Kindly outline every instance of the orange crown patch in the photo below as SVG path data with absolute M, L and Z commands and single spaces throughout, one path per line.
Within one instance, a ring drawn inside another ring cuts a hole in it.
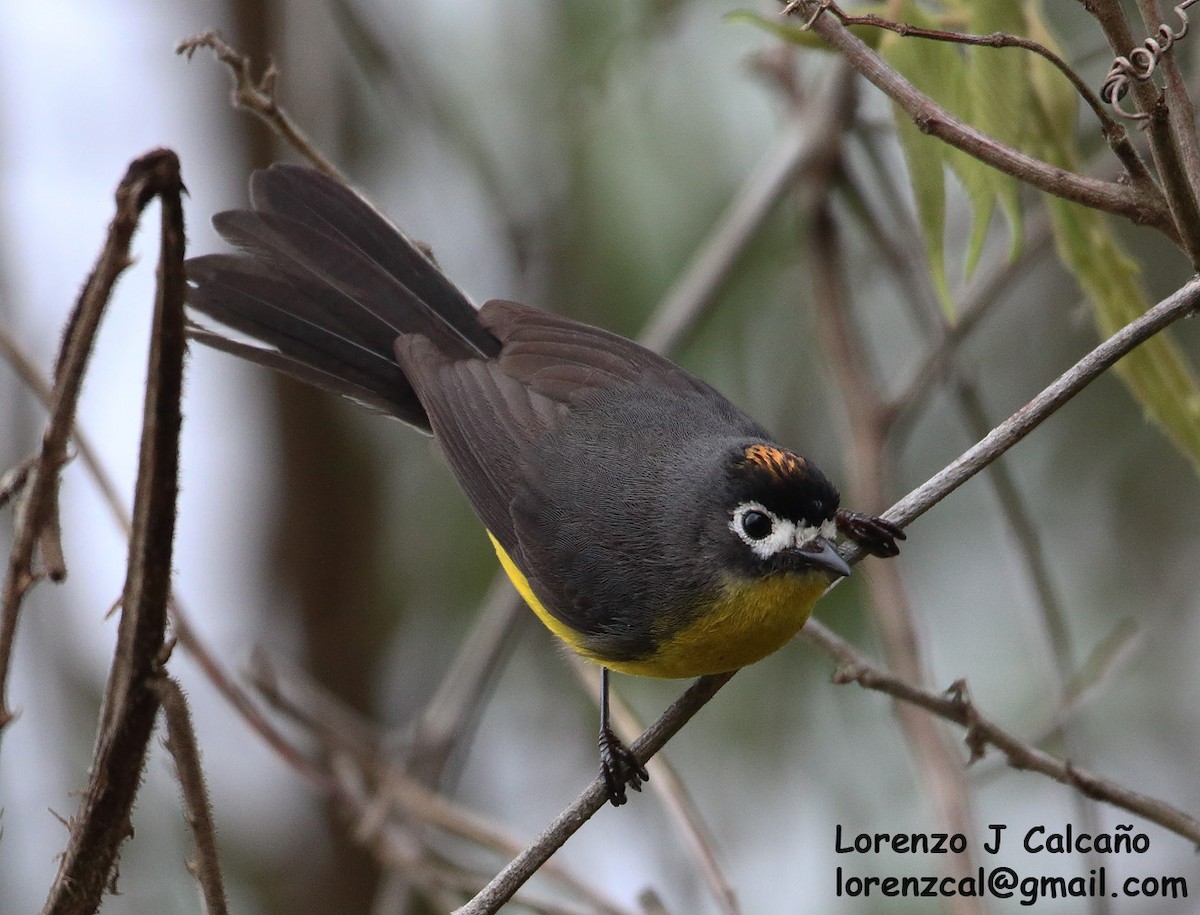
M 806 460 L 792 452 L 764 444 L 755 444 L 746 448 L 744 454 L 744 463 L 763 469 L 778 478 L 783 479 L 804 474 L 806 467 Z

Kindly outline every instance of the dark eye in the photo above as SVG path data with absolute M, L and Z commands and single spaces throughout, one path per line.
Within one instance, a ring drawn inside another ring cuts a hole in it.
M 744 513 L 741 520 L 742 529 L 751 539 L 760 540 L 770 535 L 774 526 L 772 519 L 765 513 L 755 510 L 749 510 Z

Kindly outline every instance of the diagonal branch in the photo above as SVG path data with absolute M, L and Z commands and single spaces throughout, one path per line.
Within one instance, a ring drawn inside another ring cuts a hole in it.
M 846 447 L 854 504 L 871 514 L 886 506 L 884 487 L 888 425 L 887 413 L 863 339 L 850 312 L 844 260 L 837 226 L 828 196 L 817 204 L 810 227 L 812 294 L 816 308 L 818 334 L 837 387 L 850 431 Z M 929 804 L 941 828 L 951 833 L 972 834 L 974 825 L 966 778 L 958 758 L 936 721 L 910 705 L 896 701 L 893 709 Z M 896 563 L 882 563 L 867 579 L 871 617 L 882 641 L 889 668 L 911 683 L 925 683 L 928 675 L 914 615 Z M 942 863 L 944 872 L 958 881 L 974 873 L 973 854 L 962 854 Z M 949 902 L 952 913 L 981 913 L 979 900 L 962 897 Z
M 275 95 L 278 73 L 273 64 L 269 65 L 257 82 L 253 79 L 249 59 L 227 44 L 216 31 L 208 31 L 179 42 L 175 53 L 186 56 L 189 62 L 198 48 L 209 48 L 218 59 L 229 67 L 234 79 L 235 88 L 232 94 L 233 107 L 251 112 L 258 117 L 282 140 L 300 153 L 319 170 L 341 181 L 348 183 L 345 177 L 330 160 L 321 154 L 300 128 L 283 109 L 278 106 Z
M 1015 149 L 976 129 L 921 92 L 832 15 L 824 15 L 825 7 L 821 0 L 801 0 L 800 7 L 811 20 L 811 29 L 842 55 L 855 70 L 882 91 L 911 118 L 921 131 L 944 141 L 994 168 L 1044 192 L 1128 219 L 1136 224 L 1153 226 L 1175 241 L 1179 237 L 1171 213 L 1161 195 L 1151 191 L 1145 186 L 1137 188 L 1073 173 Z
M 983 35 L 927 28 L 890 20 L 874 14 L 852 16 L 843 11 L 836 3 L 828 2 L 825 9 L 846 26 L 869 26 L 894 32 L 905 37 L 992 48 L 1018 48 L 1039 55 L 1062 73 L 1089 107 L 1100 123 L 1101 131 L 1114 153 L 1121 161 L 1134 184 L 1146 189 L 1148 193 L 1161 196 L 1145 164 L 1130 140 L 1124 126 L 1109 113 L 1102 100 L 1073 68 L 1060 56 L 1051 49 L 1032 39 L 1000 32 Z
M 1177 321 L 1194 313 L 1200 305 L 1200 278 L 1194 277 L 1171 296 L 1151 308 L 1093 349 L 1066 372 L 964 454 L 889 509 L 886 517 L 903 527 L 924 513 L 1021 440 L 1101 374 L 1138 345 Z
M 607 790 L 603 778 L 597 777 L 580 796 L 551 822 L 540 836 L 498 873 L 486 887 L 468 903 L 456 911 L 455 915 L 482 915 L 498 911 L 513 895 L 550 857 L 562 844 L 607 803 Z M 702 677 L 694 682 L 630 748 L 637 758 L 644 762 L 660 750 L 734 675 L 729 673 Z
M 1091 798 L 1104 801 L 1155 823 L 1200 845 L 1200 820 L 1164 802 L 1079 768 L 1022 740 L 983 716 L 969 695 L 965 681 L 958 680 L 944 693 L 935 693 L 888 674 L 850 644 L 816 621 L 810 621 L 802 632 L 804 638 L 839 664 L 833 680 L 840 684 L 855 682 L 863 687 L 890 695 L 964 727 L 967 731 L 965 738 L 972 762 L 981 757 L 989 744 L 1004 754 L 1010 766 L 1019 770 L 1035 771 L 1076 789 Z

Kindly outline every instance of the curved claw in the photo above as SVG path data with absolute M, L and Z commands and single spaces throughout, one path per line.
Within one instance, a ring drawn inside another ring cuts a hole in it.
M 835 521 L 839 531 L 845 536 L 859 544 L 869 554 L 883 558 L 893 557 L 899 554 L 899 548 L 895 540 L 906 540 L 906 534 L 899 526 L 883 518 L 839 508 L 835 516 Z
M 620 806 L 627 802 L 626 786 L 640 792 L 643 783 L 649 779 L 649 775 L 643 766 L 609 727 L 602 727 L 598 740 L 601 763 L 601 773 L 606 785 L 609 801 L 615 806 Z

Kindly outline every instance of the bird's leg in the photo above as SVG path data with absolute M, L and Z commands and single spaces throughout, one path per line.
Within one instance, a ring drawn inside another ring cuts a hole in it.
M 839 531 L 848 538 L 854 541 L 871 555 L 882 557 L 892 557 L 898 555 L 899 548 L 894 541 L 907 539 L 904 531 L 893 523 L 882 518 L 840 508 L 835 515 L 835 522 Z
M 649 779 L 647 771 L 610 727 L 609 710 L 609 669 L 601 668 L 601 723 L 598 741 L 602 776 L 606 784 L 609 800 L 615 807 L 627 802 L 626 785 L 640 792 L 643 783 Z

